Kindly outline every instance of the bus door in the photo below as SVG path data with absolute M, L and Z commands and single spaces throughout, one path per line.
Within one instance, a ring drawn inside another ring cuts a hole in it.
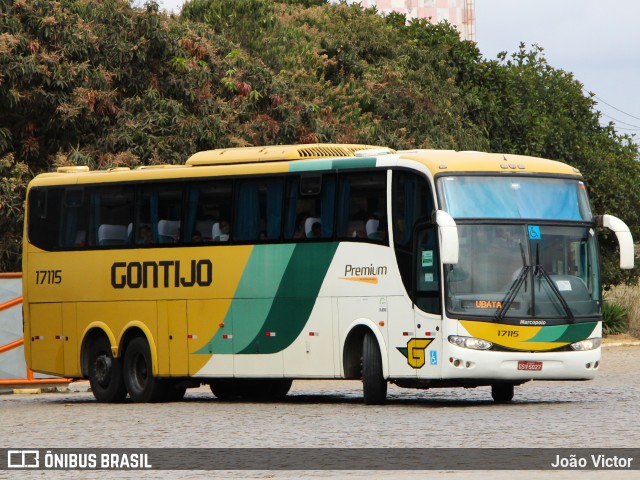
M 398 267 L 406 293 L 405 297 L 395 297 L 390 300 L 389 311 L 389 327 L 392 340 L 389 356 L 390 371 L 392 376 L 432 378 L 440 378 L 442 341 L 442 315 L 440 269 L 440 261 L 438 251 L 438 233 L 436 225 L 431 220 L 435 208 L 431 186 L 424 176 L 414 172 L 394 171 L 392 186 L 392 222 L 393 244 Z
M 408 282 L 408 295 L 389 297 L 389 330 L 390 344 L 389 355 L 390 375 L 396 377 L 439 378 L 442 360 L 441 356 L 442 344 L 442 323 L 439 266 L 435 226 L 417 228 L 411 264 L 406 263 L 405 266 L 412 281 Z
M 413 283 L 413 307 L 415 327 L 415 342 L 413 356 L 415 362 L 412 366 L 417 369 L 417 377 L 432 378 L 439 378 L 442 361 L 441 355 L 442 349 L 442 316 L 440 270 L 440 264 L 438 252 L 438 235 L 436 226 L 429 223 L 417 227 L 414 232 Z

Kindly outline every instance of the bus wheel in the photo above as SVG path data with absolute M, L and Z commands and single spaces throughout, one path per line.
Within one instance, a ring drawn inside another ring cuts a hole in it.
M 113 358 L 109 340 L 105 337 L 99 337 L 93 343 L 91 347 L 89 363 L 89 379 L 92 392 L 95 398 L 100 402 L 112 403 L 121 402 L 127 396 L 127 391 L 123 379 L 122 365 L 120 360 Z
M 276 400 L 282 399 L 286 397 L 292 386 L 293 380 L 289 379 L 279 379 L 271 381 L 270 386 L 270 398 Z
M 381 353 L 376 339 L 373 333 L 369 331 L 365 335 L 363 341 L 363 351 L 362 374 L 364 401 L 365 404 L 370 405 L 382 404 L 385 402 L 387 390 L 387 383 L 383 376 Z
M 503 383 L 491 385 L 491 392 L 493 400 L 497 403 L 507 403 L 511 401 L 514 396 L 514 385 Z
M 240 395 L 239 389 L 238 388 L 237 381 L 233 379 L 220 379 L 211 381 L 210 388 L 214 396 L 221 400 L 229 400 Z
M 292 379 L 258 379 L 252 380 L 248 379 L 243 382 L 239 392 L 242 397 L 249 400 L 264 401 L 271 401 L 282 400 L 288 393 L 292 384 Z
M 153 376 L 152 364 L 150 348 L 145 338 L 141 337 L 135 337 L 129 344 L 126 349 L 124 357 L 124 381 L 129 395 L 134 402 L 156 402 L 162 400 L 165 392 L 165 382 L 158 378 Z
M 163 398 L 165 401 L 174 402 L 179 401 L 183 399 L 186 392 L 186 387 L 177 385 L 175 382 L 167 382 L 164 386 Z

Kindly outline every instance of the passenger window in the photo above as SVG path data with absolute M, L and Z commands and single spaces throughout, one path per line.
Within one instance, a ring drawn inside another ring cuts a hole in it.
M 303 240 L 331 239 L 333 236 L 335 213 L 336 180 L 334 175 L 311 174 L 288 178 L 286 190 L 285 239 L 297 241 Z
M 127 186 L 98 187 L 91 192 L 91 199 L 90 216 L 92 220 L 88 241 L 90 246 L 116 246 L 130 243 L 131 226 L 133 221 L 134 191 L 133 187 Z M 72 215 L 72 207 L 67 195 L 67 216 Z M 83 215 L 79 214 L 77 220 L 81 225 Z M 82 212 L 78 206 L 78 213 Z M 75 202 L 80 205 L 79 201 Z
M 237 191 L 237 207 L 234 222 L 234 240 L 242 242 L 273 241 L 280 240 L 282 223 L 284 191 L 282 178 L 264 181 L 246 181 L 238 182 Z
M 196 183 L 190 188 L 187 201 L 186 230 L 185 242 L 190 243 L 228 242 L 230 238 L 230 225 L 232 209 L 232 191 L 233 181 L 228 179 L 216 180 Z
M 64 245 L 64 228 L 60 221 L 60 216 L 63 210 L 63 199 L 64 189 L 60 188 L 33 188 L 29 193 L 28 231 L 29 241 L 37 247 L 47 250 L 55 250 Z
M 343 239 L 368 240 L 388 243 L 387 233 L 386 182 L 386 171 L 359 173 L 340 175 L 338 219 L 338 236 Z
M 146 186 L 141 189 L 139 201 L 136 205 L 135 223 L 127 227 L 136 244 L 140 245 L 149 244 L 163 244 L 168 245 L 180 242 L 182 238 L 182 187 L 168 184 L 156 184 L 151 186 Z

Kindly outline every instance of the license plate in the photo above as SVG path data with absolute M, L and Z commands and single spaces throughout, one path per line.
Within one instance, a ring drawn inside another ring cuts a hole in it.
M 531 361 L 518 361 L 518 364 L 517 369 L 519 370 L 532 371 L 540 371 L 542 370 L 543 362 Z

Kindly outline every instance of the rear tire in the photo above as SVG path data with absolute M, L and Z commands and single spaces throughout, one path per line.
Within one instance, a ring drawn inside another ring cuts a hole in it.
M 89 379 L 92 392 L 97 401 L 107 403 L 116 403 L 121 402 L 125 399 L 127 392 L 123 379 L 123 371 L 121 359 L 117 359 L 112 356 L 110 341 L 106 337 L 102 336 L 94 340 L 90 346 L 89 359 Z
M 135 402 L 140 402 L 151 403 L 161 401 L 165 392 L 165 382 L 158 378 L 153 376 L 152 362 L 150 349 L 147 340 L 142 337 L 136 337 L 129 344 L 126 349 L 124 357 L 124 382 L 130 397 Z
M 365 334 L 363 341 L 363 351 L 362 374 L 364 403 L 368 405 L 379 405 L 385 403 L 387 391 L 387 381 L 383 378 L 382 359 L 378 343 L 374 334 L 370 331 Z
M 163 382 L 164 384 L 163 400 L 170 402 L 182 401 L 186 392 L 187 387 L 177 385 L 176 383 L 171 381 L 166 381 L 168 382 Z
M 248 379 L 243 381 L 240 395 L 244 398 L 249 400 L 264 401 L 273 401 L 282 400 L 290 390 L 292 383 L 291 379 Z
M 220 380 L 215 380 L 210 383 L 210 388 L 214 396 L 221 400 L 230 400 L 236 397 L 239 397 L 240 394 L 234 379 L 218 379 Z
M 514 384 L 508 384 L 502 383 L 500 384 L 495 384 L 491 385 L 491 392 L 493 400 L 497 403 L 506 403 L 511 402 L 514 396 Z
M 293 381 L 292 379 L 282 379 L 280 380 L 274 380 L 271 385 L 270 398 L 276 400 L 280 400 L 286 397 L 290 390 L 292 385 Z

